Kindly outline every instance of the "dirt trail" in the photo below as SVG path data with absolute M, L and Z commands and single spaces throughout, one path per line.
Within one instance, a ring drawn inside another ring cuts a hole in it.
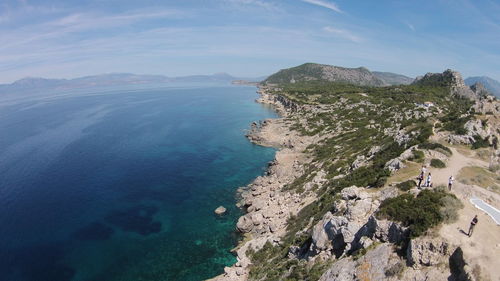
M 464 185 L 455 180 L 452 191 L 463 202 L 464 207 L 459 213 L 459 220 L 453 224 L 443 225 L 439 232 L 441 236 L 451 243 L 462 247 L 465 256 L 468 261 L 472 263 L 471 267 L 479 266 L 481 275 L 493 281 L 500 281 L 500 227 L 484 212 L 474 207 L 469 201 L 471 197 L 477 197 L 486 201 L 496 208 L 500 208 L 500 195 L 476 186 L 470 185 Z M 451 148 L 453 154 L 447 163 L 447 167 L 442 169 L 429 168 L 433 176 L 434 186 L 441 185 L 447 186 L 449 176 L 453 175 L 456 179 L 459 172 L 463 167 L 472 166 L 487 167 L 488 163 L 480 160 L 465 156 L 455 149 Z M 474 215 L 478 215 L 479 221 L 471 238 L 464 234 L 468 232 L 470 222 Z

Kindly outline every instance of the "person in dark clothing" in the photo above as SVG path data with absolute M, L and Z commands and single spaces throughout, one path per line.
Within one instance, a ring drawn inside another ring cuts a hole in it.
M 475 216 L 472 220 L 470 226 L 468 234 L 468 235 L 470 238 L 472 234 L 475 227 L 478 222 L 478 219 L 476 214 Z
M 419 189 L 421 186 L 421 184 L 424 178 L 424 174 L 422 171 L 418 177 L 418 185 L 417 185 Z

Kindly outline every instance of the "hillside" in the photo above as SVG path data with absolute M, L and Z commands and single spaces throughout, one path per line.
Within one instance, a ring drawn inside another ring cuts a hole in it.
M 414 78 L 412 78 L 399 74 L 389 72 L 385 72 L 375 71 L 372 73 L 378 78 L 385 82 L 385 84 L 390 85 L 406 85 L 411 84 L 414 80 Z
M 494 264 L 495 250 L 479 242 L 486 241 L 495 245 L 500 242 L 494 222 L 469 203 L 472 197 L 482 198 L 494 206 L 500 206 L 499 166 L 500 152 L 498 147 L 500 116 L 500 104 L 492 98 L 480 98 L 465 84 L 458 72 L 448 70 L 442 73 L 428 74 L 411 84 L 385 87 L 362 85 L 359 79 L 353 85 L 340 78 L 334 82 L 323 78 L 329 66 L 305 64 L 270 76 L 259 88 L 259 102 L 275 106 L 282 117 L 253 124 L 247 138 L 258 144 L 280 148 L 266 174 L 241 190 L 241 206 L 248 212 L 238 220 L 237 228 L 246 237 L 235 250 L 239 261 L 214 280 L 344 280 L 486 280 L 499 274 Z M 468 240 L 455 226 L 469 222 L 473 211 L 481 215 L 482 228 Z M 478 167 L 489 185 L 480 184 L 474 174 L 460 180 L 450 192 L 445 186 L 449 176 L 465 176 L 462 170 Z M 434 185 L 418 188 L 416 178 L 423 164 L 434 177 Z M 335 73 L 367 74 L 363 83 L 371 80 L 365 70 L 333 67 Z M 478 255 L 471 243 L 478 244 L 484 256 Z M 453 230 L 441 233 L 440 228 L 455 225 Z
M 498 98 L 500 98 L 500 82 L 489 77 L 485 76 L 479 76 L 475 77 L 470 77 L 464 80 L 466 85 L 471 86 L 476 83 L 478 82 L 484 85 L 484 86 L 487 90 Z
M 306 81 L 317 81 L 338 82 L 366 86 L 382 86 L 386 84 L 367 69 L 363 67 L 355 68 L 348 68 L 312 63 L 306 63 L 299 66 L 281 70 L 278 72 L 268 77 L 264 82 L 265 84 L 269 84 L 292 83 Z

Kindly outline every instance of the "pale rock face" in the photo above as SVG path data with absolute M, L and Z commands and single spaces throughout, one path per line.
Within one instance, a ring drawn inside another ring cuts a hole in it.
M 346 259 L 342 259 L 335 263 L 321 276 L 320 281 L 343 281 L 368 280 L 377 281 L 388 280 L 385 273 L 388 268 L 400 260 L 393 254 L 392 244 L 385 243 L 378 246 L 374 249 L 358 260 Z
M 481 120 L 473 119 L 474 120 L 469 120 L 464 126 L 467 131 L 467 135 L 471 136 L 478 135 L 483 138 L 486 138 L 490 133 L 487 127 L 486 128 L 482 126 L 482 124 Z
M 419 237 L 411 240 L 409 245 L 407 249 L 407 258 L 408 262 L 416 268 L 423 266 L 433 266 L 438 264 L 446 260 L 450 256 L 452 252 L 451 245 L 447 242 L 440 238 Z
M 241 216 L 238 220 L 237 224 L 237 228 L 240 232 L 245 233 L 246 233 L 250 232 L 253 228 L 254 223 L 253 222 L 251 217 L 247 214 L 248 215 Z
M 386 163 L 385 167 L 391 171 L 392 172 L 394 172 L 405 167 L 406 167 L 400 159 L 396 158 L 391 160 L 390 160 Z

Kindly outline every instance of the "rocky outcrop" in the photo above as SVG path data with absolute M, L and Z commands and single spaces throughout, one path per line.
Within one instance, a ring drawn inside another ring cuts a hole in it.
M 482 83 L 478 82 L 476 82 L 476 83 L 470 86 L 471 90 L 478 96 L 482 98 L 492 95 L 485 87 Z
M 412 239 L 409 244 L 407 250 L 407 259 L 408 263 L 416 268 L 423 266 L 434 266 L 446 261 L 453 251 L 452 246 L 441 238 L 421 237 L 420 238 Z
M 348 281 L 367 280 L 378 281 L 387 280 L 391 277 L 388 269 L 394 268 L 399 263 L 401 263 L 400 259 L 395 255 L 392 244 L 384 243 L 379 245 L 358 260 L 347 259 L 343 259 L 336 262 L 321 276 L 320 281 Z
M 460 73 L 449 69 L 441 73 L 428 73 L 421 77 L 417 78 L 414 84 L 426 86 L 446 86 L 450 88 L 450 94 L 468 98 L 472 100 L 476 100 L 480 97 L 465 84 Z
M 341 191 L 341 199 L 334 204 L 335 215 L 328 211 L 323 217 L 313 228 L 312 233 L 311 244 L 305 257 L 312 258 L 319 254 L 323 255 L 340 257 L 353 252 L 361 248 L 365 248 L 371 245 L 373 241 L 384 242 L 398 243 L 407 237 L 408 233 L 407 229 L 394 222 L 383 220 L 379 220 L 373 215 L 381 202 L 376 197 L 380 195 L 378 192 L 369 194 L 361 188 L 353 187 L 346 188 Z

